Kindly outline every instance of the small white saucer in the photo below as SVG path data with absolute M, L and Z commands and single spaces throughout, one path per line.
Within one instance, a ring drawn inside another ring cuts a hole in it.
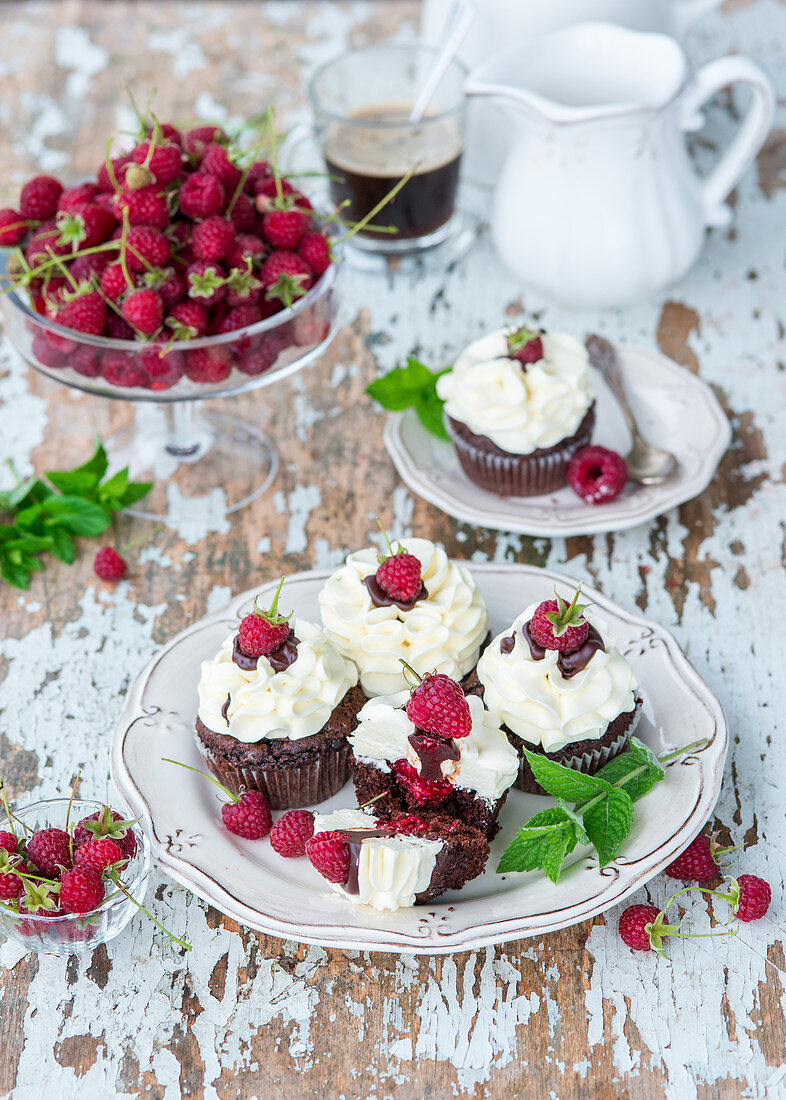
M 402 479 L 415 493 L 455 518 L 488 528 L 539 536 L 565 536 L 622 530 L 639 525 L 698 495 L 706 488 L 731 440 L 731 425 L 709 386 L 684 368 L 653 350 L 622 344 L 617 349 L 625 386 L 645 439 L 675 452 L 680 464 L 676 474 L 659 486 L 644 487 L 630 482 L 615 501 L 597 506 L 586 503 L 568 487 L 553 494 L 527 498 L 503 498 L 479 488 L 463 473 L 452 446 L 427 433 L 412 410 L 388 416 L 384 431 L 384 443 Z M 630 437 L 617 403 L 599 373 L 592 368 L 597 420 L 592 442 L 625 454 L 630 446 Z

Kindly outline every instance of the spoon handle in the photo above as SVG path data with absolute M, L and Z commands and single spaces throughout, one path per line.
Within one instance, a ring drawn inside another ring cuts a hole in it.
M 585 343 L 591 362 L 599 369 L 614 395 L 620 407 L 628 427 L 634 439 L 641 437 L 624 388 L 616 352 L 612 344 L 607 339 L 591 333 L 586 339 Z
M 450 10 L 437 47 L 437 53 L 432 66 L 427 73 L 410 113 L 408 121 L 414 125 L 421 121 L 437 88 L 474 20 L 477 10 L 474 0 L 456 0 Z

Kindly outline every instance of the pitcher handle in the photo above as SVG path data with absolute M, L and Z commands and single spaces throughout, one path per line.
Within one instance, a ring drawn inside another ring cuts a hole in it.
M 701 15 L 719 6 L 722 0 L 677 0 L 675 11 L 677 33 L 680 37 Z
M 736 83 L 748 84 L 753 93 L 753 99 L 736 135 L 718 163 L 708 176 L 700 181 L 705 222 L 709 226 L 725 226 L 731 218 L 731 212 L 725 201 L 763 144 L 771 127 L 775 103 L 773 87 L 768 77 L 761 68 L 749 59 L 739 56 L 727 56 L 706 64 L 695 75 L 683 97 L 682 105 L 683 123 L 686 129 L 693 128 L 694 121 L 703 104 L 712 96 L 726 86 Z

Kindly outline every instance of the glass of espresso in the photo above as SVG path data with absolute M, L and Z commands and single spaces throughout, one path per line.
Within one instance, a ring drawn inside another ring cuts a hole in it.
M 395 255 L 420 252 L 448 239 L 454 229 L 457 187 L 465 134 L 466 102 L 462 92 L 467 70 L 457 61 L 452 62 L 441 81 L 422 120 L 414 126 L 408 118 L 423 79 L 435 54 L 425 47 L 378 46 L 349 51 L 320 68 L 310 82 L 309 92 L 315 116 L 317 139 L 329 173 L 331 196 L 347 222 L 358 223 L 377 207 L 402 178 L 412 173 L 401 189 L 352 240 L 352 246 L 367 252 Z

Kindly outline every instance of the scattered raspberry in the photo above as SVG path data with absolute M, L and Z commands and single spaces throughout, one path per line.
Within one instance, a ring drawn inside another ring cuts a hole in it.
M 471 713 L 461 685 L 445 674 L 435 672 L 425 676 L 413 690 L 405 707 L 407 716 L 418 729 L 446 738 L 463 738 L 470 734 L 472 727 Z
M 621 456 L 615 452 L 599 446 L 589 446 L 581 449 L 575 454 L 568 465 L 566 473 L 568 484 L 580 497 L 589 503 L 596 504 L 610 502 L 617 498 L 627 482 L 628 476 L 627 464 Z
M 227 803 L 222 806 L 221 813 L 223 822 L 228 831 L 249 840 L 261 839 L 271 831 L 272 817 L 268 804 L 263 794 L 257 790 L 246 790 L 236 802 Z
M 241 171 L 230 161 L 226 147 L 215 143 L 210 143 L 203 149 L 200 161 L 200 173 L 206 173 L 217 178 L 221 183 L 227 195 L 231 197 L 240 182 L 242 175 Z
M 163 143 L 156 146 L 150 155 L 150 142 L 144 141 L 132 151 L 132 159 L 138 165 L 146 165 L 159 186 L 164 186 L 176 180 L 182 171 L 182 150 L 178 144 Z
M 269 609 L 261 608 L 256 599 L 253 611 L 242 619 L 238 633 L 239 647 L 246 656 L 253 658 L 273 653 L 286 639 L 290 632 L 291 611 L 286 617 L 277 611 L 279 597 L 285 578 L 282 576 Z
M 708 882 L 715 878 L 719 872 L 718 866 L 713 856 L 710 842 L 706 836 L 701 834 L 665 869 L 665 873 L 671 877 L 685 881 Z
M 306 844 L 306 853 L 311 864 L 328 881 L 344 885 L 347 881 L 349 872 L 349 848 L 347 842 L 347 834 L 335 831 L 323 831 L 313 836 Z
M 62 877 L 59 895 L 60 908 L 66 912 L 82 914 L 91 911 L 101 904 L 105 896 L 105 887 L 100 875 L 97 871 L 79 867 L 65 872 Z
M 453 785 L 447 780 L 424 780 L 406 759 L 403 758 L 393 763 L 392 767 L 397 780 L 404 789 L 411 801 L 417 806 L 430 807 L 439 805 L 447 799 L 453 792 Z
M 117 201 L 118 208 L 121 218 L 123 210 L 127 210 L 129 224 L 133 227 L 147 227 L 156 229 L 160 231 L 167 227 L 169 220 L 169 209 L 166 197 L 155 185 L 134 190 L 124 189 Z
M 54 217 L 57 211 L 59 198 L 63 191 L 63 186 L 59 181 L 49 176 L 42 175 L 33 178 L 23 186 L 20 197 L 20 212 L 23 218 L 42 222 Z
M 233 223 L 225 218 L 215 215 L 207 218 L 195 227 L 192 237 L 192 248 L 197 259 L 209 261 L 218 261 L 223 259 L 229 251 L 235 239 L 235 229 Z
M 581 584 L 579 584 L 569 606 L 560 595 L 556 593 L 556 599 L 544 601 L 535 609 L 529 624 L 529 630 L 534 641 L 541 647 L 566 653 L 572 653 L 583 644 L 589 634 L 589 624 L 583 614 L 588 604 L 583 605 L 578 602 L 581 591 Z
M 9 872 L 0 873 L 0 901 L 9 902 L 18 898 L 24 893 L 24 881 L 16 874 Z
M 517 359 L 524 366 L 534 363 L 543 358 L 544 353 L 542 340 L 540 334 L 529 329 L 525 325 L 507 334 L 507 345 L 509 357 Z
M 268 242 L 276 248 L 293 250 L 297 249 L 305 233 L 309 218 L 301 211 L 295 208 L 275 209 L 263 214 L 263 229 L 264 235 Z
M 200 171 L 188 177 L 181 187 L 179 193 L 179 203 L 182 213 L 191 219 L 204 218 L 219 214 L 224 210 L 226 202 L 225 190 L 220 180 L 213 175 Z
M 27 856 L 43 874 L 51 878 L 57 877 L 62 869 L 68 869 L 72 867 L 71 840 L 68 833 L 61 829 L 53 827 L 41 830 L 33 834 L 29 839 L 26 846 Z
M 421 565 L 420 561 L 416 556 L 409 553 L 400 546 L 398 551 L 392 553 L 380 562 L 375 575 L 378 583 L 385 593 L 394 599 L 406 601 L 415 599 L 421 591 L 422 586 Z
M 171 245 L 167 238 L 159 230 L 146 226 L 136 226 L 129 230 L 126 241 L 126 262 L 129 272 L 142 272 L 165 266 L 171 258 Z
M 159 294 L 151 288 L 134 291 L 124 300 L 121 308 L 124 319 L 137 331 L 143 335 L 149 337 L 159 330 L 163 322 L 164 310 L 163 303 Z
M 651 951 L 651 941 L 649 927 L 660 915 L 660 911 L 655 905 L 637 904 L 626 909 L 621 915 L 618 927 L 620 936 L 627 945 L 634 950 Z
M 295 252 L 283 250 L 275 252 L 265 260 L 260 269 L 260 279 L 266 290 L 267 299 L 277 298 L 289 309 L 297 298 L 303 296 L 313 284 L 313 274 L 308 264 Z
M 127 562 L 110 546 L 104 546 L 96 553 L 94 561 L 94 570 L 97 576 L 103 580 L 113 582 L 118 581 L 124 577 L 127 571 Z
M 12 247 L 19 244 L 27 234 L 28 226 L 19 212 L 9 208 L 2 208 L 0 212 L 0 247 Z
M 280 818 L 272 828 L 270 834 L 270 841 L 271 845 L 277 853 L 286 858 L 291 858 L 305 855 L 307 841 L 313 836 L 314 828 L 314 814 L 307 810 L 289 810 Z
M 231 374 L 232 364 L 231 354 L 225 346 L 217 346 L 213 348 L 197 348 L 188 350 L 186 359 L 185 372 L 191 381 L 201 383 L 217 383 L 222 381 Z
M 732 881 L 732 886 L 740 892 L 734 908 L 735 915 L 740 921 L 747 922 L 759 919 L 765 915 L 771 903 L 771 887 L 766 881 L 756 876 L 746 874 L 742 874 Z
M 0 831 L 0 849 L 5 850 L 9 855 L 14 854 L 17 850 L 17 838 L 12 832 L 6 831 Z
M 74 847 L 79 847 L 93 837 L 107 836 L 116 841 L 126 857 L 130 859 L 136 854 L 137 846 L 137 841 L 131 828 L 132 821 L 124 819 L 118 812 L 105 808 L 80 820 L 74 831 Z
M 95 837 L 88 840 L 76 849 L 74 860 L 74 866 L 102 873 L 105 869 L 127 859 L 117 842 L 108 837 Z
M 68 297 L 57 311 L 54 319 L 60 324 L 68 328 L 90 335 L 99 335 L 103 332 L 106 321 L 106 306 L 99 294 L 93 291 L 88 290 L 80 292 L 76 297 Z
M 318 231 L 310 231 L 304 235 L 297 250 L 298 254 L 308 265 L 316 277 L 324 273 L 331 264 L 330 245 L 326 237 Z

